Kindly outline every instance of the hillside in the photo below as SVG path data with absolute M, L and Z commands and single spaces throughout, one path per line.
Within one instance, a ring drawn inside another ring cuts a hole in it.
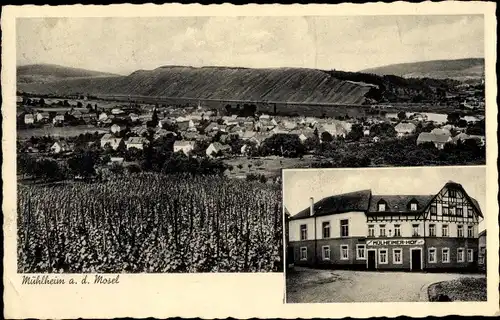
M 350 104 L 360 104 L 364 102 L 366 94 L 374 85 L 344 81 L 331 77 L 327 72 L 321 70 L 294 68 L 260 69 L 220 67 L 203 67 L 199 68 L 176 66 L 167 66 L 148 71 L 143 70 L 137 71 L 127 76 L 77 79 L 55 81 L 48 83 L 18 83 L 18 90 L 31 93 L 64 95 L 77 94 L 101 95 L 105 94 L 153 96 L 205 99 L 228 100 L 273 101 L 315 103 Z
M 64 79 L 84 78 L 108 76 L 117 76 L 113 74 L 96 71 L 77 68 L 73 68 L 50 64 L 35 64 L 31 65 L 17 66 L 17 83 L 44 83 Z
M 407 78 L 420 78 L 449 79 L 463 80 L 468 79 L 478 79 L 484 77 L 484 59 L 478 58 L 472 58 L 468 59 L 448 60 L 438 60 L 410 63 L 396 64 L 373 68 L 363 70 L 360 72 L 371 73 L 379 75 L 395 75 Z
M 299 68 L 270 68 L 264 69 L 217 67 L 200 67 L 167 66 L 151 70 L 138 70 L 127 76 L 109 76 L 59 80 L 45 83 L 18 83 L 18 90 L 34 94 L 62 96 L 80 94 L 99 96 L 104 95 L 120 95 L 199 99 L 287 102 L 310 104 L 347 104 L 358 105 L 374 101 L 407 101 L 415 96 L 429 100 L 436 99 L 436 91 L 445 92 L 455 85 L 454 81 L 426 79 L 406 79 L 395 76 L 379 76 L 370 74 Z

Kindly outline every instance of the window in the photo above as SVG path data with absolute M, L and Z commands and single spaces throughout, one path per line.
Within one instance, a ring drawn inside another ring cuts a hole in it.
M 463 226 L 464 225 L 458 225 L 457 228 L 457 236 L 460 237 L 464 237 Z
M 396 264 L 402 264 L 402 249 L 398 248 L 397 249 L 393 249 L 393 263 Z
M 450 262 L 449 249 L 450 248 L 442 248 L 442 262 L 444 263 L 448 263 Z
M 396 237 L 400 237 L 401 235 L 401 226 L 399 224 L 395 224 L 394 227 L 394 236 Z
M 437 214 L 437 206 L 434 204 L 432 204 L 430 208 L 430 212 L 431 216 L 436 216 Z
M 467 211 L 468 211 L 468 217 L 471 218 L 473 217 L 473 212 L 472 208 L 469 207 Z
M 449 197 L 452 198 L 456 198 L 456 190 L 450 189 L 449 192 Z
M 341 252 L 341 260 L 348 260 L 349 258 L 349 256 L 348 245 L 342 245 L 340 246 Z
M 419 236 L 419 224 L 413 224 L 412 227 L 412 236 Z
M 387 254 L 387 249 L 379 249 L 379 264 L 386 264 L 388 263 Z
M 300 250 L 300 260 L 307 260 L 307 247 L 301 247 Z
M 457 207 L 456 210 L 456 215 L 459 216 L 463 216 L 463 208 Z
M 307 240 L 307 225 L 303 224 L 304 225 L 300 225 L 300 240 Z
M 468 226 L 467 235 L 468 238 L 472 238 L 474 237 L 474 233 L 473 226 Z
M 417 203 L 411 203 L 410 206 L 411 211 L 416 211 L 417 209 Z
M 462 248 L 458 248 L 457 251 L 457 262 L 464 262 L 464 249 Z
M 365 260 L 366 258 L 365 252 L 366 250 L 366 246 L 363 244 L 357 244 L 356 247 L 356 259 L 361 260 Z
M 330 246 L 323 246 L 322 249 L 322 256 L 323 260 L 330 260 Z
M 436 248 L 429 248 L 428 251 L 428 262 L 431 263 L 436 263 L 437 261 L 436 252 Z
M 445 215 L 449 215 L 449 208 L 447 206 L 443 206 L 442 209 L 442 214 Z
M 444 237 L 448 237 L 449 235 L 448 225 L 443 225 L 442 228 L 442 236 Z
M 429 236 L 434 237 L 436 236 L 436 228 L 435 224 L 429 224 Z
M 341 232 L 341 236 L 344 237 L 348 237 L 349 235 L 349 221 L 346 219 L 342 219 L 344 220 L 340 220 Z
M 322 223 L 323 237 L 324 239 L 329 238 L 330 238 L 330 222 L 328 221 Z
M 381 237 L 385 237 L 386 235 L 386 233 L 385 224 L 381 225 L 379 227 L 379 236 Z
M 467 249 L 467 261 L 469 262 L 473 262 L 473 249 Z
M 374 225 L 368 225 L 368 236 L 371 237 L 375 237 L 375 234 Z
M 383 203 L 379 203 L 378 206 L 378 211 L 385 211 L 386 209 L 386 204 L 382 202 Z
M 456 215 L 456 209 L 455 207 L 451 207 L 450 209 L 449 207 L 449 215 L 453 216 Z

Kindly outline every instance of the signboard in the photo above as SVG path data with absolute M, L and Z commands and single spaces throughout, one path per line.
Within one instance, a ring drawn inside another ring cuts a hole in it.
M 366 243 L 367 246 L 387 246 L 392 245 L 396 246 L 419 245 L 423 245 L 424 243 L 424 239 L 384 239 L 382 240 L 367 240 Z

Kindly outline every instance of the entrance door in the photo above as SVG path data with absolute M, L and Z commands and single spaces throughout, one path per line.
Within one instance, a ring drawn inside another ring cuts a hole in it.
M 294 263 L 294 248 L 292 247 L 288 247 L 287 250 L 287 262 L 286 260 L 287 266 Z
M 411 270 L 414 271 L 420 271 L 422 270 L 421 249 L 411 249 Z
M 376 251 L 374 250 L 368 250 L 367 253 L 367 269 L 370 270 L 376 270 Z

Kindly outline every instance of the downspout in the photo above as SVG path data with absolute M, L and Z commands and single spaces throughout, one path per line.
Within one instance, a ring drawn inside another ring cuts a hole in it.
M 427 269 L 427 252 L 426 225 L 426 214 L 425 209 L 423 213 L 424 229 L 423 237 L 424 239 L 424 244 L 423 248 L 422 259 L 424 260 L 422 264 L 423 266 L 423 271 Z M 437 260 L 437 248 L 435 254 Z M 437 232 L 437 230 L 434 231 Z

